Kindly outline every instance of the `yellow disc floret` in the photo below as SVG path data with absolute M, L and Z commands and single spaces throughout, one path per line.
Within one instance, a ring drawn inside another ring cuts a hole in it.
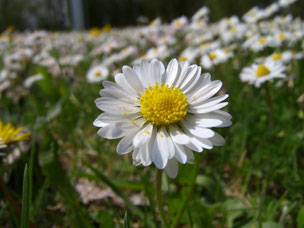
M 280 53 L 276 53 L 272 55 L 272 59 L 274 60 L 278 60 L 282 58 L 282 54 Z
M 269 74 L 270 72 L 270 70 L 263 64 L 259 64 L 261 65 L 258 65 L 256 72 L 256 76 L 259 77 L 261 77 Z
M 187 113 L 187 105 L 188 105 L 186 96 L 182 93 L 181 89 L 178 89 L 173 86 L 170 87 L 161 83 L 161 85 L 156 84 L 155 86 L 151 86 L 140 96 L 139 102 L 141 105 L 141 112 L 144 118 L 148 121 L 155 125 L 167 125 L 179 122 L 179 121 L 183 120 Z

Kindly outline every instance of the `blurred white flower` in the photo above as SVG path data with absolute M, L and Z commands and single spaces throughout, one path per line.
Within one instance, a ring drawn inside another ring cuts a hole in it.
M 286 78 L 286 75 L 283 73 L 285 69 L 285 66 L 280 62 L 276 62 L 270 59 L 269 59 L 264 62 L 265 63 L 257 64 L 253 64 L 252 66 L 244 68 L 241 73 L 240 76 L 241 81 L 246 82 L 247 80 L 250 84 L 254 84 L 256 87 L 260 87 L 262 83 L 263 83 L 267 81 L 271 81 L 276 78 Z
M 180 17 L 175 19 L 171 22 L 170 27 L 171 31 L 174 33 L 184 28 L 188 23 L 188 21 L 187 17 L 183 16 Z
M 101 64 L 91 67 L 87 73 L 86 77 L 88 82 L 91 83 L 96 83 L 106 79 L 108 77 L 109 73 L 109 71 L 107 67 Z
M 29 88 L 37 81 L 41 80 L 43 77 L 43 75 L 41 74 L 35 74 L 37 75 L 33 75 L 28 77 L 24 80 L 23 84 L 25 88 Z
M 291 4 L 297 1 L 298 0 L 279 0 L 279 5 L 282 7 L 287 7 Z
M 215 50 L 203 55 L 201 58 L 200 63 L 204 68 L 209 69 L 213 67 L 215 65 L 219 65 L 217 64 L 225 62 L 234 55 L 232 53 L 229 49 L 222 50 L 224 49 L 217 49 Z
M 195 13 L 192 17 L 192 20 L 195 21 L 196 21 L 208 16 L 209 12 L 209 8 L 205 6 L 202 7 L 197 11 Z

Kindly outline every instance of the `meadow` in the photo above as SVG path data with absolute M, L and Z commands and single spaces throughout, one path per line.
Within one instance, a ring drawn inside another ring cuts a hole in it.
M 48 31 L 17 32 L 11 26 L 0 35 L 0 196 L 0 227 L 77 227 L 81 228 L 102 227 L 191 227 L 263 228 L 304 227 L 304 77 L 304 22 L 299 18 L 294 18 L 288 9 L 290 4 L 298 4 L 293 0 L 280 0 L 263 9 L 254 7 L 241 17 L 233 16 L 214 22 L 209 22 L 209 9 L 203 6 L 190 18 L 180 17 L 167 24 L 157 18 L 148 24 L 143 17 L 141 25 L 119 29 L 107 25 L 102 28 L 93 28 L 89 31 L 52 32 Z M 93 122 L 103 112 L 96 107 L 95 100 L 101 96 L 99 92 L 103 87 L 103 80 L 115 81 L 114 76 L 122 71 L 122 67 L 138 65 L 144 60 L 151 61 L 158 59 L 167 66 L 174 57 L 181 64 L 188 62 L 202 67 L 201 74 L 210 73 L 212 80 L 220 80 L 223 84 L 217 95 L 229 94 L 228 105 L 222 109 L 232 116 L 232 126 L 214 129 L 226 140 L 224 145 L 206 149 L 202 153 L 194 152 L 193 164 L 180 164 L 176 178 L 171 178 L 164 173 L 160 176 L 165 222 L 157 206 L 155 185 L 157 178 L 155 165 L 132 165 L 138 161 L 130 154 L 119 155 L 115 152 L 119 139 L 109 140 L 99 136 Z

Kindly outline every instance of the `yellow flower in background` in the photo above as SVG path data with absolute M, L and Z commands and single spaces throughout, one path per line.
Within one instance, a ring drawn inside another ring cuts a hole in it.
M 100 31 L 102 30 L 97 27 L 93 27 L 95 28 L 91 28 L 89 33 L 91 33 L 89 34 L 93 36 L 97 36 L 102 32 Z
M 10 123 L 6 124 L 2 124 L 4 123 L 0 120 L 0 143 L 1 141 L 0 145 L 8 145 L 8 144 L 20 141 L 25 141 L 30 139 L 31 133 L 29 132 L 24 133 L 22 132 L 23 128 L 22 127 L 16 128 L 11 124 Z
M 101 30 L 101 32 L 110 32 L 112 30 L 112 26 L 109 24 L 107 24 L 103 26 Z

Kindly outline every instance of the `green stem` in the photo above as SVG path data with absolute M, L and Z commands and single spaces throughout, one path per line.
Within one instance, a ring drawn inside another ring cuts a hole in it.
M 271 124 L 273 120 L 273 107 L 271 95 L 268 82 L 266 82 L 265 85 L 266 96 L 268 108 L 269 108 L 269 120 Z
M 195 175 L 193 177 L 191 184 L 191 186 L 188 193 L 186 198 L 183 203 L 183 205 L 178 214 L 175 220 L 171 226 L 171 228 L 175 228 L 178 227 L 180 220 L 182 217 L 186 208 L 187 208 L 188 203 L 191 198 L 192 195 L 193 197 L 193 192 L 195 185 L 195 181 L 198 174 L 199 166 L 199 165 L 197 162 L 195 169 Z
M 156 176 L 156 198 L 158 206 L 158 207 L 163 224 L 164 222 L 165 227 L 169 227 L 166 218 L 165 213 L 163 209 L 164 208 L 163 203 L 162 195 L 161 192 L 162 178 L 162 174 L 163 170 L 161 170 L 157 169 Z

